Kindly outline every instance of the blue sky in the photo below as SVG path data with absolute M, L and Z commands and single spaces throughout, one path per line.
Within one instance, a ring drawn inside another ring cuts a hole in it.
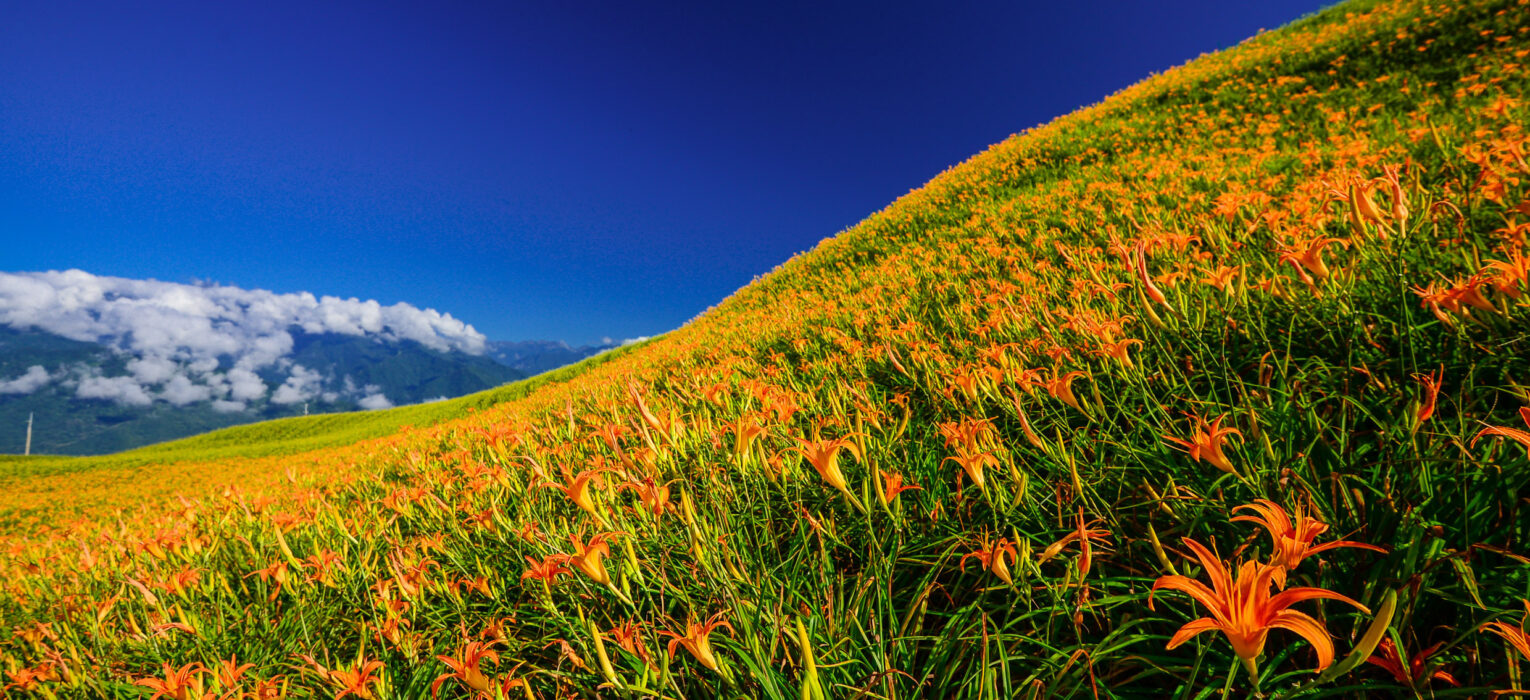
M 562 339 L 577 343 L 649 335 L 673 328 L 789 257 L 862 219 L 945 168 L 1018 131 L 1090 103 L 1139 79 L 1320 8 L 1320 2 L 820 3 L 768 2 L 625 3 L 155 2 L 138 3 L 11 0 L 0 12 L 0 272 L 77 268 L 96 274 L 403 302 L 448 312 L 495 339 Z

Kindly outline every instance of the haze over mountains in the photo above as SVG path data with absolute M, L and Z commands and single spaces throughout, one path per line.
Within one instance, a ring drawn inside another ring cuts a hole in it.
M 22 453 L 28 414 L 36 414 L 32 453 L 93 454 L 120 450 L 237 424 L 308 413 L 374 409 L 460 396 L 552 369 L 621 344 L 617 342 L 574 348 L 557 341 L 494 342 L 452 315 L 403 303 L 383 305 L 375 301 L 247 289 L 225 285 L 193 285 L 102 276 L 73 270 L 0 274 L 0 453 Z

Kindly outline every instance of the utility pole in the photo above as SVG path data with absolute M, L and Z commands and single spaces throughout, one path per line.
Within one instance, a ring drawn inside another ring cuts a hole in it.
M 30 448 L 32 437 L 32 432 L 33 418 L 34 414 L 29 412 L 29 417 L 26 435 L 24 455 L 30 455 Z

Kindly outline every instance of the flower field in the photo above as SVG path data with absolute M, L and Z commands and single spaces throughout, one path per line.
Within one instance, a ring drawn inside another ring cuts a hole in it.
M 1350 2 L 1141 82 L 1092 106 L 1005 140 L 751 284 L 675 332 L 512 398 L 433 425 L 298 454 L 208 458 L 183 450 L 161 465 L 20 475 L 0 498 L 0 688 L 21 698 L 611 697 L 932 698 L 1482 697 L 1530 689 L 1530 206 L 1530 3 L 1512 0 L 1461 2 Z

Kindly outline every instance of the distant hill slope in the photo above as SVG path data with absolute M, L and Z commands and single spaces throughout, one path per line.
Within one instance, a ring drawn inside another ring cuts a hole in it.
M 1212 698 L 1482 697 L 1522 692 L 1529 538 L 1530 318 L 1530 26 L 1519 0 L 1358 2 L 1350 2 L 1143 81 L 1097 104 L 1000 142 L 731 296 L 690 323 L 642 347 L 599 356 L 500 402 L 435 423 L 319 450 L 237 458 L 200 443 L 140 464 L 118 455 L 78 460 L 0 461 L 14 476 L 0 483 L 0 625 L 15 641 L 2 652 L 9 677 L 53 697 L 130 697 L 181 683 L 201 666 L 249 664 L 244 682 L 305 697 L 341 694 L 548 697 Z
M 486 354 L 497 362 L 522 372 L 529 376 L 572 364 L 594 355 L 619 347 L 620 343 L 609 343 L 572 347 L 565 342 L 532 340 L 528 341 L 490 341 L 486 343 Z
M 34 416 L 32 454 L 105 454 L 192 435 L 224 427 L 309 413 L 341 412 L 457 397 L 497 386 L 528 376 L 483 356 L 431 349 L 411 340 L 381 341 L 371 338 L 330 333 L 309 334 L 296 331 L 288 364 L 305 368 L 313 379 L 312 399 L 274 400 L 285 378 L 274 372 L 260 373 L 267 386 L 267 398 L 249 401 L 241 410 L 223 410 L 207 399 L 178 404 L 158 399 L 143 406 L 105 398 L 81 398 L 77 377 L 98 376 L 107 378 L 127 376 L 129 359 L 100 345 L 72 340 L 38 330 L 21 330 L 0 326 L 0 380 L 24 377 L 31 367 L 41 367 L 59 379 L 27 393 L 0 393 L 0 453 L 19 454 L 23 451 L 28 415 Z

